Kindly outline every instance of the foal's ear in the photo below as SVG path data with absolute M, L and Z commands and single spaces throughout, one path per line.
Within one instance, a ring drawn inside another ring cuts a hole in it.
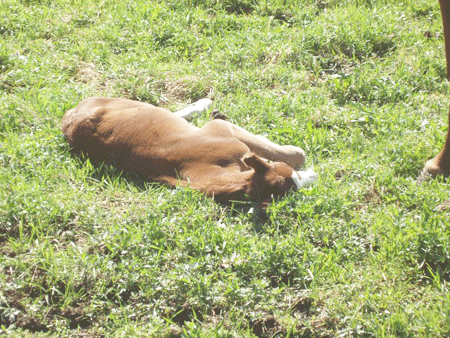
M 251 155 L 247 155 L 242 159 L 244 163 L 248 166 L 253 168 L 257 173 L 263 174 L 267 172 L 270 168 L 270 164 L 258 156 L 254 154 L 249 154 Z

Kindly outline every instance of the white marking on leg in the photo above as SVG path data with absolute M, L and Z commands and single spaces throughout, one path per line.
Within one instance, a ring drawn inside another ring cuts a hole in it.
M 191 119 L 196 115 L 206 110 L 212 105 L 212 101 L 210 99 L 204 98 L 205 99 L 201 99 L 190 105 L 181 110 L 174 112 L 175 115 L 183 118 L 187 120 Z
M 298 190 L 312 184 L 316 181 L 318 177 L 316 173 L 311 169 L 307 169 L 306 171 L 293 171 L 293 172 L 291 176 Z

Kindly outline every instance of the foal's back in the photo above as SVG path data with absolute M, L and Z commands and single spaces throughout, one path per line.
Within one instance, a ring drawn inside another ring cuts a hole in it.
M 249 152 L 249 148 L 233 136 L 231 131 L 227 129 L 227 124 L 220 121 L 212 121 L 202 128 L 198 128 L 167 110 L 145 103 L 125 99 L 107 98 L 89 98 L 84 100 L 76 107 L 68 111 L 63 117 L 61 123 L 61 128 L 72 147 L 85 152 L 95 160 L 111 162 L 127 170 L 131 170 L 143 175 L 151 177 L 162 175 L 174 176 L 181 173 L 183 169 L 199 163 L 223 166 L 229 166 L 237 163 L 238 167 L 242 168 L 240 157 Z

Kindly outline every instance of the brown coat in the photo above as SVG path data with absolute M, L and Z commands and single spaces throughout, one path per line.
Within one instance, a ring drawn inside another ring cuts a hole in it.
M 156 107 L 149 104 L 125 99 L 105 98 L 89 98 L 84 100 L 76 107 L 67 111 L 61 122 L 61 128 L 68 141 L 70 146 L 87 153 L 93 159 L 111 163 L 125 170 L 135 172 L 144 178 L 174 186 L 180 185 L 189 186 L 221 201 L 249 199 L 253 201 L 267 203 L 274 196 L 281 196 L 291 189 L 300 187 L 311 180 L 311 173 L 296 172 L 293 168 L 302 165 L 305 159 L 304 151 L 298 147 L 277 145 L 263 137 L 254 135 L 224 120 L 212 120 L 200 129 L 165 109 Z M 275 162 L 270 163 L 261 157 Z

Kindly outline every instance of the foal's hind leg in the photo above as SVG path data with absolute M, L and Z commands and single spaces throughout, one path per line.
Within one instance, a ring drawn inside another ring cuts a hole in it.
M 204 98 L 199 100 L 188 106 L 184 108 L 183 109 L 173 113 L 175 115 L 183 118 L 189 121 L 191 120 L 197 115 L 208 109 L 212 105 L 212 101 L 208 98 Z

